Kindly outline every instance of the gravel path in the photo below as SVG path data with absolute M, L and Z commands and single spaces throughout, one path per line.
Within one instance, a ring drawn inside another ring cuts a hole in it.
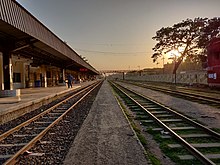
M 132 165 L 136 164 L 141 165 L 147 165 L 148 163 L 145 157 L 143 149 L 139 143 L 130 126 L 112 93 L 111 89 L 108 83 L 105 81 L 102 86 L 93 104 L 89 114 L 83 124 L 75 139 L 69 152 L 64 162 L 65 165 L 104 165 L 114 165 L 118 164 L 123 165 Z

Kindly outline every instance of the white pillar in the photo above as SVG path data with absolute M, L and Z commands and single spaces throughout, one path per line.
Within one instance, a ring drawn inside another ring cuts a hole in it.
M 45 65 L 43 65 L 42 68 L 42 74 L 44 82 L 44 87 L 47 87 L 47 73 L 46 75 L 47 71 L 45 70 L 47 70 Z
M 25 78 L 25 68 L 26 64 L 24 63 L 20 64 L 22 65 L 21 76 L 21 84 L 22 88 L 25 88 L 25 83 L 26 85 Z
M 63 82 L 65 82 L 65 78 L 66 80 L 65 75 L 65 69 L 62 70 L 63 78 Z
M 4 80 L 3 69 L 4 71 L 3 64 L 3 55 L 0 51 L 0 90 L 4 90 Z
M 13 90 L 13 70 L 12 59 L 10 56 L 9 61 L 9 69 L 10 83 L 10 90 Z
M 43 87 L 47 87 L 47 75 L 45 70 L 44 76 L 45 86 Z

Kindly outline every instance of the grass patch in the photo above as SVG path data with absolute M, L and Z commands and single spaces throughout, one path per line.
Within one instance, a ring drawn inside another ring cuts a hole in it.
M 137 136 L 142 144 L 142 145 L 146 146 L 144 145 L 147 145 L 147 141 L 144 136 L 140 133 L 137 132 Z
M 216 132 L 220 133 L 220 129 L 218 128 L 213 128 L 212 130 Z
M 214 138 L 202 137 L 200 138 L 186 138 L 185 140 L 190 143 L 219 143 L 219 140 Z
M 152 164 L 153 165 L 161 165 L 161 163 L 153 154 L 149 154 L 149 159 L 151 160 Z
M 144 146 L 145 150 L 146 154 L 145 152 L 146 158 L 150 160 L 152 165 L 161 165 L 160 160 L 157 158 L 151 153 L 150 152 L 147 147 L 147 141 L 143 134 L 142 136 L 141 130 L 137 127 L 137 126 L 134 121 L 134 119 L 133 115 L 129 114 L 129 113 L 126 108 L 122 102 L 118 97 L 118 95 L 115 95 L 119 103 L 122 108 L 122 109 L 127 117 L 131 125 L 131 126 L 135 132 L 142 145 Z
M 188 151 L 187 149 L 183 148 L 176 148 L 174 149 L 169 147 L 168 144 L 178 144 L 179 142 L 173 138 L 167 138 L 165 139 L 161 137 L 160 131 L 155 131 L 150 128 L 146 131 L 151 134 L 155 140 L 156 141 L 160 144 L 160 148 L 166 156 L 167 156 L 174 162 L 178 165 L 183 165 L 181 164 L 188 165 L 195 165 L 200 164 L 202 163 L 195 159 L 191 160 L 189 160 L 185 161 L 180 159 L 178 156 L 181 155 L 191 155 Z

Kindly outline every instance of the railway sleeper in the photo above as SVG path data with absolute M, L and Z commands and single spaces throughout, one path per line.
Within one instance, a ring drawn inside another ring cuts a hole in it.
M 37 121 L 33 123 L 37 124 L 51 124 L 53 122 L 41 121 Z
M 180 119 L 163 119 L 160 121 L 165 122 L 180 122 L 184 120 Z
M 134 112 L 143 112 L 143 110 L 138 107 L 136 108 L 135 108 L 130 109 Z
M 168 112 L 166 111 L 153 111 L 150 113 L 155 114 L 168 114 Z
M 66 107 L 58 107 L 55 109 L 60 110 L 66 110 L 68 108 Z
M 0 144 L 0 147 L 17 147 L 24 146 L 28 143 L 18 143 L 14 144 Z
M 42 117 L 42 119 L 57 119 L 57 117 L 51 116 L 45 116 L 47 117 Z
M 178 157 L 182 160 L 191 160 L 195 159 L 195 157 L 191 155 L 179 155 Z M 205 156 L 209 159 L 220 159 L 220 154 L 205 154 Z
M 172 117 L 175 115 L 169 114 L 160 114 L 155 117 L 159 118 Z
M 63 110 L 57 109 L 52 112 L 53 113 L 62 113 L 66 112 L 67 109 L 61 109 Z
M 10 155 L 0 155 L 0 159 L 8 159 L 12 157 L 14 155 L 8 154 Z
M 36 127 L 38 128 L 34 127 L 35 128 L 31 127 L 27 127 L 24 129 L 30 130 L 34 130 L 32 129 L 37 130 L 43 130 L 47 128 L 48 127 Z
M 193 127 L 174 127 L 170 129 L 174 130 L 194 130 L 197 128 Z M 152 128 L 152 131 L 161 131 L 165 130 L 161 127 L 157 127 L 159 128 Z
M 148 110 L 161 110 L 163 109 L 159 107 L 155 107 L 155 105 L 153 106 L 144 106 L 144 108 L 146 108 Z
M 142 124 L 154 123 L 153 122 L 155 121 L 153 120 L 140 120 Z
M 143 106 L 155 107 L 155 104 L 153 103 L 149 103 L 143 102 L 142 105 Z
M 181 134 L 183 135 L 179 135 L 183 138 L 200 138 L 207 137 L 211 137 L 211 135 L 205 134 L 185 134 L 187 135 Z
M 141 116 L 148 114 L 147 113 L 142 111 L 141 112 L 137 112 L 136 115 Z
M 176 131 L 179 130 L 195 130 L 197 128 L 190 126 L 188 127 L 172 127 L 171 129 Z
M 63 113 L 54 112 L 50 112 L 49 115 L 54 116 L 59 116 L 63 114 Z
M 53 142 L 49 141 L 43 141 L 39 140 L 39 143 L 42 144 L 51 144 Z
M 162 131 L 164 129 L 162 128 L 153 128 L 152 131 Z
M 18 138 L 23 137 L 35 137 L 39 134 L 16 134 L 12 136 Z
M 161 135 L 161 138 L 164 139 L 168 139 L 173 138 L 169 135 Z
M 211 135 L 205 134 L 188 134 L 186 135 L 179 135 L 183 138 L 200 138 L 211 137 Z M 168 135 L 164 135 L 162 136 L 161 137 L 161 138 L 166 139 L 168 139 L 172 137 Z
M 220 147 L 220 143 L 195 143 L 190 145 L 194 146 L 192 147 L 201 148 L 207 148 L 216 147 Z M 182 148 L 182 145 L 178 144 L 168 144 L 168 147 L 173 148 Z

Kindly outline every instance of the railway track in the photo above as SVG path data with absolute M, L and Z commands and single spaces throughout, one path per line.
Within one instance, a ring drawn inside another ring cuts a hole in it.
M 98 87 L 99 87 L 102 82 L 98 82 L 83 89 L 63 100 L 57 103 L 51 107 L 39 114 L 33 117 L 28 120 L 23 122 L 15 127 L 14 127 L 0 135 L 0 164 L 14 164 L 19 161 L 19 159 L 27 155 L 34 155 L 34 153 L 29 152 L 29 150 L 47 134 L 52 128 L 60 122 L 70 122 L 66 118 L 67 115 L 92 92 Z M 37 153 L 36 156 L 42 156 L 46 153 Z
M 192 164 L 205 164 L 209 165 L 220 164 L 220 134 L 208 128 L 197 122 L 193 119 L 191 119 L 169 108 L 146 97 L 115 83 L 111 83 L 113 88 L 119 96 L 123 99 L 125 103 L 129 108 L 135 116 L 135 120 L 139 121 L 144 129 L 155 137 L 162 147 L 165 153 L 177 164 L 185 164 L 183 165 Z
M 197 102 L 203 104 L 207 104 L 215 107 L 220 108 L 220 100 L 219 93 L 214 95 L 213 95 L 209 92 L 191 90 L 183 88 L 177 88 L 171 89 L 167 87 L 163 87 L 159 86 L 149 85 L 141 83 L 137 83 L 131 82 L 123 81 L 123 83 L 126 83 L 134 85 L 145 88 L 157 91 L 162 92 L 169 95 L 185 99 L 195 102 Z

